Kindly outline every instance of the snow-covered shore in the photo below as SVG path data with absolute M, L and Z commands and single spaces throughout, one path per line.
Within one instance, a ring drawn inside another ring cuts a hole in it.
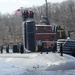
M 56 53 L 48 53 L 50 54 L 42 53 L 44 54 L 36 53 L 29 53 L 25 54 L 0 54 L 0 75 L 75 75 L 75 57 L 73 57 L 69 55 L 64 54 L 63 58 L 62 56 L 61 58 L 60 54 Z

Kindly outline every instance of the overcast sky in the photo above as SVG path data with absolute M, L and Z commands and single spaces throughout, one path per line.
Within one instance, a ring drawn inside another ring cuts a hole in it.
M 12 12 L 20 8 L 21 7 L 26 7 L 37 6 L 41 5 L 45 3 L 45 0 L 0 0 L 0 12 L 4 14 L 5 13 L 14 13 Z M 47 0 L 47 2 L 52 2 L 53 3 L 65 1 L 63 0 Z

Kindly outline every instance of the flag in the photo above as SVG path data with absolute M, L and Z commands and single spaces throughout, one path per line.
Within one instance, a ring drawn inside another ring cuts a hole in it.
M 20 14 L 21 12 L 20 8 L 19 10 L 18 8 L 15 12 L 15 14 Z

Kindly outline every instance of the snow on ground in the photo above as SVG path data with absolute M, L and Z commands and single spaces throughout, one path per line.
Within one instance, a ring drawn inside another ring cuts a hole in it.
M 0 54 L 0 75 L 75 75 L 75 57 L 73 57 L 69 55 L 64 54 L 64 55 L 62 58 L 59 53 L 48 53 L 50 54 L 42 53 L 44 54 L 36 53 L 28 53 L 26 54 Z
M 21 75 L 22 74 L 24 69 L 21 67 L 19 67 L 13 64 L 5 62 L 4 60 L 7 60 L 4 58 L 0 58 L 0 75 Z

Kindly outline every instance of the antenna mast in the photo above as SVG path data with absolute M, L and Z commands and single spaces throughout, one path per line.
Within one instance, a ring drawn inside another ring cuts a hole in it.
M 46 4 L 46 21 L 49 26 L 50 24 L 50 23 L 48 19 L 48 7 L 47 0 L 45 0 Z

